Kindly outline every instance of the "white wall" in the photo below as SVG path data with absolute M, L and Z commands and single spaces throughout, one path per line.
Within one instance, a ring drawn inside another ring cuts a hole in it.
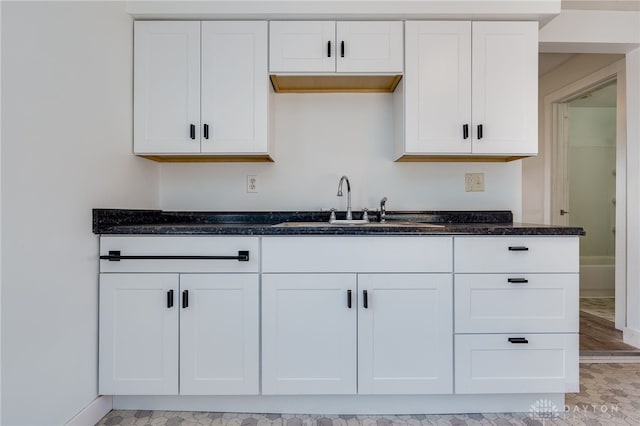
M 627 121 L 627 252 L 627 328 L 624 332 L 625 341 L 629 341 L 640 348 L 640 270 L 638 266 L 640 258 L 640 47 L 626 55 L 626 79 L 627 91 L 626 95 Z
M 506 163 L 393 163 L 393 121 L 391 94 L 277 94 L 275 124 L 276 163 L 266 164 L 246 163 L 162 164 L 160 175 L 160 195 L 162 209 L 231 210 L 313 210 L 334 208 L 345 209 L 347 199 L 335 197 L 340 175 L 347 174 L 352 182 L 353 209 L 377 209 L 381 196 L 388 196 L 387 208 L 391 210 L 402 209 L 436 210 L 441 209 L 498 209 L 513 210 L 516 220 L 520 217 L 521 195 L 521 161 Z M 464 172 L 484 172 L 486 192 L 469 193 L 464 191 Z M 258 175 L 259 194 L 246 193 L 246 176 L 250 174 Z
M 154 208 L 158 205 L 157 164 L 131 156 L 132 24 L 123 2 L 2 2 L 2 246 L 2 425 L 62 425 L 97 396 L 97 237 L 91 233 L 91 209 L 95 207 Z

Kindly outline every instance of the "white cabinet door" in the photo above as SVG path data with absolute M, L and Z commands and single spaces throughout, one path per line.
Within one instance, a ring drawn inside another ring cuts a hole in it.
M 366 21 L 346 22 L 337 22 L 336 31 L 336 57 L 337 63 L 336 68 L 337 72 L 354 73 L 360 72 L 399 73 L 403 73 L 403 21 Z
M 247 22 L 234 22 L 211 21 L 202 23 L 202 146 L 202 153 L 238 154 L 245 153 L 267 153 L 268 149 L 267 137 L 268 95 L 267 44 L 267 23 L 263 21 Z
M 181 303 L 180 326 L 180 395 L 224 395 L 259 394 L 259 281 L 258 274 L 185 274 L 180 276 Z
M 453 393 L 452 279 L 450 274 L 358 274 L 359 315 L 358 320 L 358 394 L 444 394 Z
M 336 53 L 335 38 L 335 21 L 270 21 L 270 60 L 269 69 L 271 73 L 284 72 L 335 72 L 335 58 Z
M 538 22 L 473 22 L 473 74 L 472 88 L 473 134 L 474 138 L 473 153 L 484 154 L 537 154 L 538 64 Z M 482 125 L 482 136 L 478 133 Z
M 409 154 L 422 154 L 426 153 L 443 154 L 471 153 L 471 22 L 422 22 L 408 21 L 406 25 L 406 60 L 404 80 L 405 88 L 406 122 L 405 151 Z
M 100 274 L 99 364 L 99 393 L 107 395 L 121 394 L 136 395 L 178 395 L 178 274 Z M 174 303 L 170 303 L 172 291 Z
M 155 153 L 198 153 L 200 149 L 200 22 L 179 21 L 181 22 L 164 21 L 160 22 L 136 21 L 134 25 L 135 34 L 134 57 L 134 154 Z
M 263 274 L 262 283 L 262 393 L 266 395 L 281 394 L 356 394 L 356 274 Z

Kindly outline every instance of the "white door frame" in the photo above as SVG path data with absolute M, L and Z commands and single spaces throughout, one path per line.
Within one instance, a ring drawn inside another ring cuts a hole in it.
M 564 118 L 565 103 L 612 81 L 617 80 L 616 146 L 616 205 L 615 266 L 615 327 L 623 330 L 627 323 L 626 297 L 627 293 L 627 146 L 626 123 L 626 86 L 625 59 L 622 59 L 587 76 L 545 96 L 543 101 L 545 118 L 544 138 L 545 152 L 549 153 L 545 166 L 545 179 L 548 183 L 545 198 L 545 223 L 566 224 L 566 217 L 558 215 L 560 208 L 566 207 L 568 177 L 566 164 L 567 158 L 567 145 L 562 143 L 567 131 Z

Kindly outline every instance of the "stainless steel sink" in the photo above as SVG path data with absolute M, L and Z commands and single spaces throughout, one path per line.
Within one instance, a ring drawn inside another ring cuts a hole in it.
M 376 222 L 366 222 L 359 220 L 352 220 L 348 221 L 344 220 L 340 220 L 332 222 L 283 222 L 272 226 L 277 227 L 408 227 L 431 228 L 443 228 L 444 225 L 425 223 L 402 221 L 388 221 L 384 223 Z

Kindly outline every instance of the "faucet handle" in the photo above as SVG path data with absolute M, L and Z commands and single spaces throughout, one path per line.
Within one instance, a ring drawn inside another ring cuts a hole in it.
M 329 222 L 333 222 L 336 221 L 336 210 L 335 208 L 331 208 L 330 211 L 331 211 L 330 215 Z
M 369 221 L 368 213 L 368 209 L 367 208 L 363 208 L 362 212 L 363 210 L 362 220 Z

